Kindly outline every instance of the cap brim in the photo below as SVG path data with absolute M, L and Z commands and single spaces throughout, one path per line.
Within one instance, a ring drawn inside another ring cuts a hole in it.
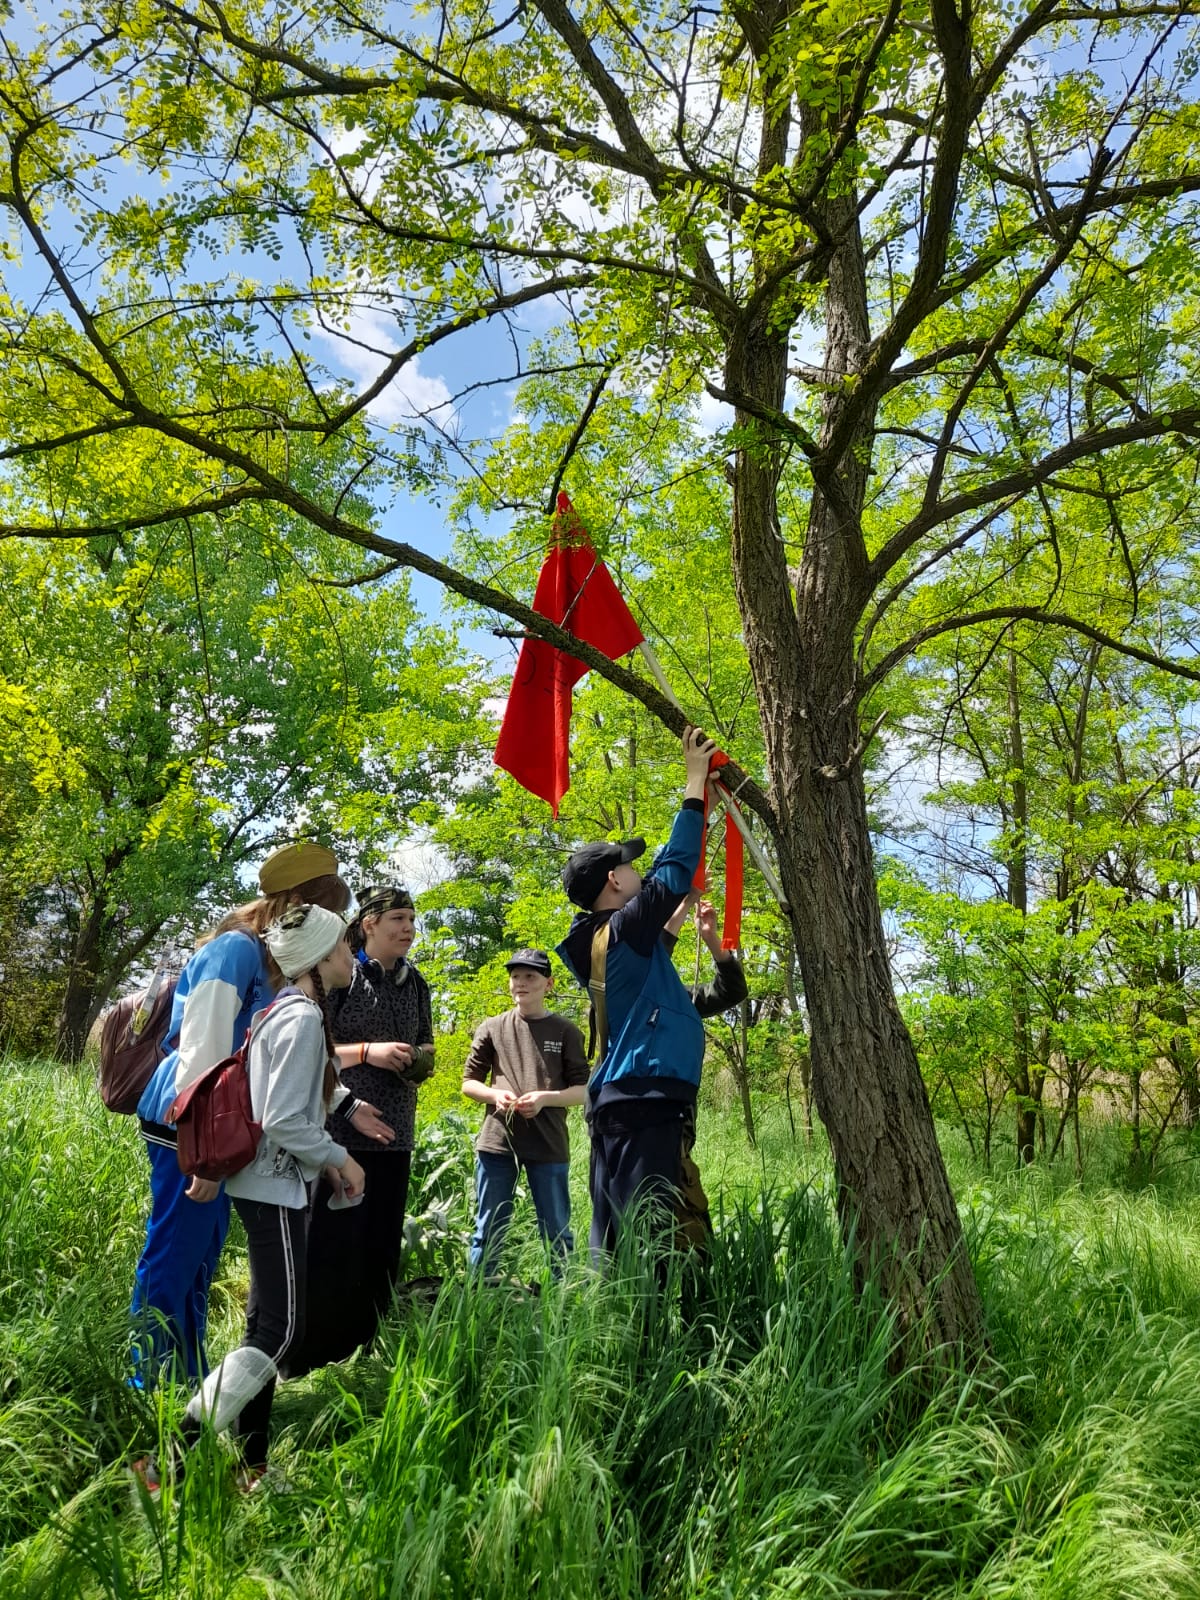
M 623 842 L 619 845 L 620 859 L 620 864 L 628 864 L 642 856 L 646 849 L 646 841 L 642 838 L 634 838 Z

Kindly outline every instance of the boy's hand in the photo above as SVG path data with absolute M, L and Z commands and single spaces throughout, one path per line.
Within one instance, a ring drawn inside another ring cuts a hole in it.
M 665 925 L 664 932 L 677 938 L 680 933 L 689 913 L 699 900 L 700 891 L 693 888 L 679 904 Z
M 686 772 L 685 799 L 704 799 L 710 759 L 717 749 L 715 741 L 709 739 L 701 730 L 689 725 L 685 730 L 682 740 Z
M 515 1100 L 515 1108 L 525 1119 L 530 1119 L 536 1116 L 543 1108 L 547 1102 L 549 1091 L 528 1091 Z
M 717 923 L 717 914 L 713 905 L 706 901 L 701 901 L 696 905 L 695 916 L 696 928 L 701 939 L 708 945 L 716 937 Z
M 492 1103 L 498 1112 L 507 1115 L 517 1108 L 518 1100 L 511 1090 L 505 1087 L 494 1089 Z

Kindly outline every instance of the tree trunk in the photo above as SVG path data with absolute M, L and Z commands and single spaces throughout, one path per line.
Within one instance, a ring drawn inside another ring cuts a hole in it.
M 777 798 L 783 811 L 783 882 L 789 898 L 810 1019 L 814 1098 L 834 1152 L 840 1218 L 864 1265 L 876 1263 L 909 1331 L 925 1316 L 924 1341 L 977 1347 L 982 1340 L 982 1308 L 965 1248 L 915 1051 L 894 997 L 875 885 L 863 783 L 857 766 L 842 783 L 817 783 L 796 771 L 777 779 Z M 854 737 L 854 726 L 843 726 L 842 738 Z
M 1023 944 L 1026 918 L 1028 914 L 1027 797 L 1020 694 L 1015 650 L 1010 647 L 1008 654 L 1009 757 L 1013 780 L 1011 837 L 1006 852 L 1007 892 L 1008 902 L 1018 913 L 1021 919 L 1017 940 Z M 1032 1053 L 1028 984 L 1022 963 L 1013 965 L 1013 1083 L 1017 1098 L 1016 1129 L 1016 1158 L 1019 1165 L 1033 1164 L 1037 1123 L 1037 1107 L 1032 1090 L 1030 1069 Z
M 733 330 L 727 348 L 727 389 L 755 401 L 737 413 L 740 437 L 733 475 L 732 557 L 735 583 L 762 720 L 780 860 L 809 1017 L 814 1099 L 831 1142 L 841 1223 L 863 1273 L 873 1268 L 898 1310 L 905 1339 L 929 1347 L 947 1345 L 979 1350 L 984 1340 L 982 1305 L 965 1247 L 916 1054 L 894 997 L 875 879 L 861 758 L 854 634 L 870 591 L 861 525 L 875 415 L 864 415 L 850 447 L 814 489 L 805 546 L 792 594 L 776 512 L 782 435 L 760 421 L 762 412 L 783 413 L 786 401 L 787 351 L 763 307 Z M 828 205 L 824 223 L 840 243 L 830 259 L 827 299 L 826 393 L 822 443 L 835 433 L 846 375 L 861 371 L 869 344 L 865 271 L 852 199 Z
M 739 1018 L 734 1056 L 738 1064 L 737 1078 L 744 1124 L 748 1142 L 752 1147 L 757 1144 L 749 1080 L 749 999 L 743 999 L 739 1006 Z
M 1130 1178 L 1139 1182 L 1144 1176 L 1144 1166 L 1142 1146 L 1142 1127 L 1141 1102 L 1142 1076 L 1140 1068 L 1135 1067 L 1131 1073 L 1131 1118 L 1130 1123 L 1131 1143 L 1128 1168 Z
M 56 1030 L 55 1053 L 65 1061 L 77 1061 L 82 1055 L 91 1028 L 103 999 L 104 936 L 107 922 L 107 904 L 103 897 L 96 897 L 84 911 L 74 943 Z

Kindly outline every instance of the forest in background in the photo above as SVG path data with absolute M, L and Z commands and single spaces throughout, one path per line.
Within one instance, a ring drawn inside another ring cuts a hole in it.
M 463 1054 L 474 1022 L 503 1004 L 503 957 L 516 945 L 553 946 L 570 920 L 558 873 L 579 838 L 667 833 L 679 782 L 676 740 L 646 708 L 596 677 L 576 692 L 571 787 L 558 818 L 490 764 L 496 721 L 512 671 L 479 648 L 486 616 L 465 605 L 437 621 L 420 614 L 402 575 L 363 589 L 337 586 L 357 570 L 344 545 L 309 533 L 226 519 L 205 539 L 177 524 L 103 547 L 11 540 L 0 542 L 4 884 L 0 897 L 0 1030 L 17 1052 L 77 1054 L 99 1008 L 167 953 L 181 959 L 204 924 L 247 893 L 255 861 L 296 824 L 337 846 L 356 884 L 385 869 L 390 852 L 414 837 L 436 850 L 438 882 L 420 891 L 421 963 L 435 985 L 447 1048 Z M 1168 1129 L 1196 1126 L 1199 971 L 1196 906 L 1200 688 L 1038 622 L 1003 622 L 965 651 L 959 636 L 932 643 L 874 693 L 880 725 L 865 759 L 879 882 L 899 994 L 937 1115 L 960 1124 L 984 1156 L 1084 1160 L 1079 1116 L 1093 1112 L 1125 1128 L 1131 1178 L 1151 1176 Z M 762 739 L 728 574 L 719 442 L 679 416 L 651 492 L 618 506 L 590 479 L 579 494 L 592 528 L 612 531 L 611 568 L 689 709 L 751 771 L 762 771 Z M 727 1071 L 739 1096 L 756 1087 L 791 1096 L 797 1117 L 813 1123 L 802 984 L 789 927 L 750 862 L 742 950 L 752 985 L 745 1018 L 712 1031 L 711 1065 Z M 531 518 L 505 539 L 470 532 L 478 494 L 463 490 L 452 509 L 464 565 L 531 593 L 548 524 Z M 1191 524 L 1172 515 L 1173 490 L 1135 552 L 1162 613 L 1191 616 Z M 572 409 L 553 386 L 521 394 L 522 424 L 496 446 L 507 483 L 539 482 Z M 640 402 L 625 396 L 601 442 L 617 463 Z M 1064 527 L 1055 554 L 1085 584 L 1087 544 Z M 719 898 L 724 859 L 718 838 L 709 855 Z M 686 933 L 680 963 L 690 972 L 695 955 Z

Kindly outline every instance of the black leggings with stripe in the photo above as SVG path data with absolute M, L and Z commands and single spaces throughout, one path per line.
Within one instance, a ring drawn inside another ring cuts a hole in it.
M 247 1234 L 250 1274 L 245 1333 L 242 1344 L 265 1352 L 278 1368 L 290 1349 L 303 1340 L 306 1290 L 305 1210 L 235 1198 L 233 1203 Z M 235 1426 L 244 1459 L 253 1466 L 266 1462 L 269 1423 L 275 1387 L 273 1376 L 252 1400 L 245 1404 Z

